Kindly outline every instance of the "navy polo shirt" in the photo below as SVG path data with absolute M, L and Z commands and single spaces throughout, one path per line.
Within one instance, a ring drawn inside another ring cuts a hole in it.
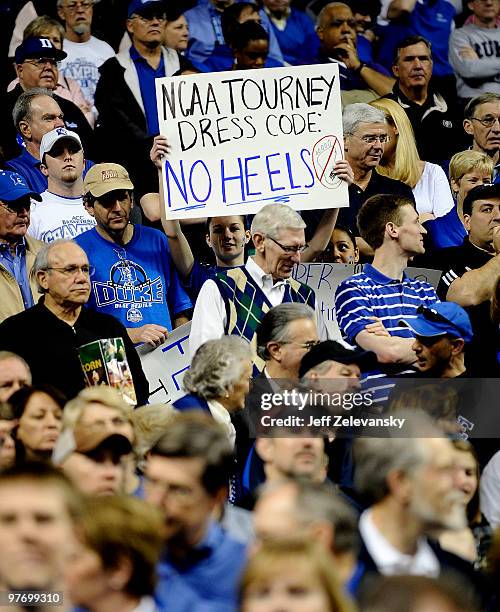
M 155 79 L 166 77 L 163 53 L 161 55 L 160 63 L 156 69 L 153 69 L 143 56 L 140 55 L 136 48 L 132 45 L 130 49 L 130 56 L 133 61 L 137 71 L 141 94 L 145 112 L 148 132 L 149 135 L 157 135 L 159 132 L 159 128 L 156 99 Z

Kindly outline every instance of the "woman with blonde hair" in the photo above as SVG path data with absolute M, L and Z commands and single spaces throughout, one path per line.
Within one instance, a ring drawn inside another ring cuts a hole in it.
M 315 542 L 297 538 L 267 540 L 249 560 L 242 578 L 240 589 L 240 612 L 272 612 L 277 609 L 283 612 L 354 612 L 354 607 L 342 591 L 334 566 L 333 560 L 324 548 Z
M 421 222 L 442 217 L 455 207 L 445 172 L 439 165 L 421 160 L 418 154 L 413 129 L 406 113 L 398 103 L 389 99 L 382 98 L 369 103 L 370 105 L 384 111 L 388 125 L 389 142 L 385 146 L 381 164 L 375 169 L 378 173 L 403 182 L 412 188 Z

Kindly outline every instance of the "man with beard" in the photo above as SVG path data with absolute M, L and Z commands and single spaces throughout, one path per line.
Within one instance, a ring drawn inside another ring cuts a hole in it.
M 182 612 L 195 609 L 201 603 L 207 612 L 231 612 L 236 608 L 238 582 L 245 560 L 245 547 L 231 538 L 212 518 L 215 511 L 225 500 L 232 462 L 231 448 L 225 431 L 208 416 L 196 414 L 178 416 L 150 452 L 145 473 L 145 500 L 162 510 L 165 520 L 165 551 L 158 567 L 158 581 L 156 599 L 160 609 L 175 612 Z
M 85 161 L 81 141 L 78 134 L 61 127 L 49 132 L 43 136 L 40 147 L 41 171 L 48 179 L 48 189 L 41 194 L 42 201 L 32 208 L 29 235 L 46 242 L 64 238 L 72 238 L 90 229 L 95 225 L 95 221 L 86 211 L 83 204 L 83 170 Z
M 371 505 L 361 516 L 359 527 L 362 543 L 359 559 L 365 566 L 365 576 L 372 574 L 396 575 L 401 574 L 423 575 L 437 577 L 448 571 L 457 572 L 478 587 L 477 578 L 474 574 L 472 565 L 458 557 L 443 550 L 433 538 L 444 530 L 460 530 L 466 526 L 466 518 L 462 498 L 463 494 L 458 488 L 455 478 L 455 455 L 452 443 L 447 439 L 424 418 L 407 415 L 405 438 L 359 438 L 355 444 L 355 479 L 357 487 Z
M 106 42 L 97 38 L 91 34 L 94 5 L 94 0 L 84 0 L 77 2 L 70 0 L 57 0 L 57 9 L 59 18 L 64 22 L 65 28 L 64 48 L 67 56 L 63 61 L 60 68 L 65 77 L 77 80 L 84 94 L 85 98 L 93 104 L 96 85 L 99 78 L 99 67 L 108 59 L 115 55 L 113 48 Z

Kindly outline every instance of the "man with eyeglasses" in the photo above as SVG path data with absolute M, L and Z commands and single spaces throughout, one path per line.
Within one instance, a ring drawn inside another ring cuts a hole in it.
M 38 303 L 25 311 L 8 318 L 0 324 L 0 350 L 9 350 L 21 356 L 30 367 L 34 384 L 47 383 L 59 389 L 70 399 L 86 386 L 85 377 L 79 357 L 78 348 L 99 339 L 122 338 L 125 346 L 127 359 L 132 375 L 138 403 L 143 404 L 147 402 L 149 387 L 138 356 L 123 325 L 112 316 L 100 313 L 86 307 L 90 292 L 90 278 L 93 271 L 83 250 L 71 240 L 58 240 L 43 245 L 38 253 L 33 268 L 39 292 L 43 294 Z
M 397 80 L 392 92 L 385 96 L 397 102 L 405 111 L 412 125 L 419 155 L 422 160 L 445 165 L 451 156 L 464 148 L 464 140 L 460 126 L 460 111 L 453 97 L 437 90 L 431 81 L 434 69 L 433 56 L 430 42 L 421 36 L 412 35 L 405 38 L 398 43 L 395 49 L 392 70 Z
M 26 183 L 19 174 L 8 171 L 0 171 L 0 295 L 0 322 L 9 317 L 30 307 L 34 304 L 34 298 L 37 294 L 37 286 L 33 271 L 36 255 L 43 245 L 37 240 L 27 235 L 28 228 L 30 223 L 30 198 L 40 201 L 40 196 L 28 187 Z
M 491 158 L 494 163 L 493 178 L 493 183 L 500 183 L 500 93 L 486 93 L 472 99 L 465 108 L 464 113 L 465 118 L 463 124 L 465 132 L 473 138 L 472 149 L 486 154 Z
M 99 67 L 107 60 L 115 55 L 113 48 L 106 42 L 92 35 L 92 24 L 94 0 L 57 0 L 57 9 L 59 18 L 63 21 L 65 28 L 64 48 L 67 56 L 61 63 L 60 70 L 65 77 L 76 80 L 80 85 L 86 99 L 93 104 L 96 86 L 99 79 Z
M 32 207 L 29 235 L 45 242 L 63 238 L 72 238 L 95 227 L 95 220 L 88 213 L 83 204 L 83 171 L 85 163 L 81 140 L 77 134 L 64 128 L 57 128 L 44 135 L 40 146 L 41 168 L 42 173 L 48 178 L 48 189 L 41 194 L 41 202 Z
M 354 175 L 354 183 L 349 186 L 349 207 L 340 209 L 338 219 L 339 223 L 352 229 L 356 229 L 356 217 L 363 203 L 374 195 L 382 193 L 404 196 L 414 203 L 415 199 L 410 187 L 398 180 L 391 179 L 376 172 L 376 168 L 382 160 L 385 145 L 389 140 L 387 129 L 387 122 L 383 111 L 364 103 L 356 103 L 345 106 L 343 113 L 344 147 L 346 158 L 352 168 Z M 361 252 L 365 255 L 371 255 L 371 249 L 363 239 L 357 237 L 357 242 Z
M 265 205 L 255 216 L 251 226 L 251 233 L 256 253 L 248 259 L 244 267 L 238 267 L 218 272 L 214 278 L 205 281 L 198 296 L 193 315 L 190 338 L 190 351 L 193 356 L 198 347 L 208 340 L 218 338 L 225 334 L 235 334 L 244 338 L 253 346 L 255 371 L 261 372 L 266 364 L 257 354 L 257 329 L 264 316 L 272 307 L 285 302 L 296 302 L 305 304 L 316 310 L 316 320 L 320 338 L 326 339 L 328 335 L 314 292 L 310 287 L 291 278 L 294 265 L 300 263 L 301 255 L 307 248 L 304 231 L 306 224 L 297 212 L 283 204 Z
M 15 54 L 16 69 L 19 82 L 16 87 L 5 95 L 5 104 L 6 110 L 12 117 L 17 100 L 22 94 L 36 88 L 52 92 L 52 96 L 59 108 L 60 122 L 59 124 L 77 132 L 85 146 L 86 150 L 92 158 L 93 146 L 93 131 L 85 116 L 78 106 L 71 101 L 61 97 L 55 93 L 58 82 L 58 63 L 66 57 L 66 53 L 56 48 L 48 38 L 41 38 L 31 37 L 24 40 L 17 48 Z M 5 133 L 1 138 L 1 144 L 5 143 L 7 147 L 5 154 L 7 160 L 19 153 L 19 147 L 15 146 L 15 139 L 14 128 L 20 129 L 20 133 L 24 140 L 31 138 L 28 131 L 23 129 L 14 118 L 14 125 L 9 123 Z
M 340 86 L 344 105 L 356 102 L 368 102 L 391 91 L 394 81 L 385 68 L 373 62 L 364 62 L 360 60 L 357 49 L 357 43 L 356 22 L 351 8 L 343 2 L 331 2 L 322 9 L 317 18 L 316 29 L 320 42 L 320 49 L 315 63 L 335 63 L 339 66 Z
M 473 12 L 472 21 L 459 28 L 455 29 L 451 34 L 449 44 L 449 59 L 457 78 L 457 91 L 460 98 L 467 100 L 483 93 L 495 93 L 500 94 L 500 29 L 496 26 L 500 10 L 500 0 L 471 0 L 467 5 Z
M 468 234 L 461 246 L 447 248 L 437 252 L 432 261 L 434 267 L 444 271 L 437 289 L 440 299 L 455 302 L 465 308 L 470 317 L 474 336 L 466 354 L 466 366 L 470 376 L 495 377 L 500 376 L 500 367 L 497 354 L 500 343 L 497 325 L 490 318 L 490 301 L 494 297 L 500 274 L 500 184 L 478 186 L 471 190 L 466 197 L 463 204 L 464 223 Z
M 99 69 L 100 75 L 95 94 L 95 104 L 100 117 L 96 130 L 101 160 L 111 161 L 121 164 L 130 170 L 134 184 L 139 184 L 144 174 L 148 175 L 149 167 L 149 152 L 153 143 L 153 137 L 159 133 L 158 117 L 156 100 L 155 79 L 173 75 L 180 70 L 192 67 L 190 63 L 173 49 L 162 46 L 166 18 L 163 0 L 131 0 L 128 9 L 127 30 L 132 40 L 132 46 L 106 61 Z

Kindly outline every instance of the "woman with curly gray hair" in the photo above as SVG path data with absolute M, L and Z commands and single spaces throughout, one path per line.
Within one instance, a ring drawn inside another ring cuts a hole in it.
M 186 373 L 183 380 L 183 387 L 188 393 L 172 404 L 178 411 L 197 410 L 202 410 L 208 413 L 225 428 L 233 446 L 235 439 L 235 429 L 231 422 L 231 414 L 244 408 L 245 398 L 249 391 L 249 384 L 252 373 L 252 352 L 249 344 L 241 337 L 230 335 L 206 342 L 199 347 L 193 357 L 190 368 Z

